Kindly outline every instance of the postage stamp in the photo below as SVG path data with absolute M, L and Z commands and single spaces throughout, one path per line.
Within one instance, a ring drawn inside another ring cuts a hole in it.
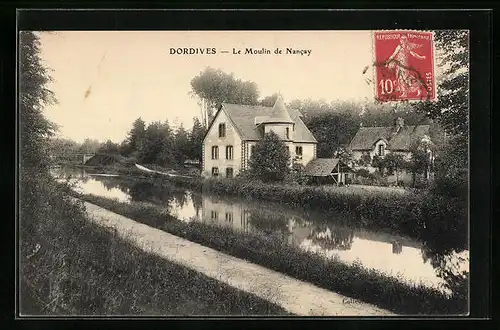
M 411 31 L 401 31 L 388 30 L 384 31 L 373 31 L 375 66 L 375 96 L 378 101 L 418 101 L 427 100 L 431 101 L 436 99 L 434 63 L 434 55 L 433 32 Z

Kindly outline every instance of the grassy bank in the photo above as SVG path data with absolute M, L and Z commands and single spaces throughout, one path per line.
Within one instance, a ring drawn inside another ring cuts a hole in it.
M 406 283 L 397 278 L 388 276 L 375 270 L 366 269 L 359 265 L 350 265 L 335 260 L 327 261 L 321 256 L 290 245 L 280 235 L 273 236 L 256 233 L 249 233 L 237 232 L 229 228 L 216 227 L 196 222 L 187 223 L 180 221 L 169 215 L 167 211 L 161 207 L 145 203 L 121 203 L 117 201 L 90 195 L 81 195 L 80 198 L 132 219 L 237 257 L 246 259 L 252 262 L 341 294 L 364 301 L 401 314 L 456 314 L 463 313 L 466 309 L 467 301 L 460 297 L 448 297 L 438 290 L 415 284 Z
M 20 284 L 20 314 L 25 315 L 250 315 L 260 314 L 281 315 L 288 314 L 279 307 L 259 298 L 235 289 L 203 275 L 143 251 L 119 237 L 117 233 L 94 225 L 87 219 L 83 206 L 71 202 L 49 179 L 37 185 L 34 197 L 37 210 L 22 212 L 20 220 L 23 229 L 21 233 Z
M 369 229 L 390 231 L 426 242 L 436 250 L 445 250 L 451 247 L 459 250 L 468 249 L 468 207 L 461 199 L 441 196 L 427 191 L 400 193 L 400 192 L 357 190 L 352 187 L 327 187 L 274 184 L 263 184 L 258 182 L 241 179 L 210 179 L 175 177 L 168 177 L 156 174 L 150 174 L 140 171 L 132 176 L 148 180 L 156 185 L 174 184 L 195 190 L 223 196 L 235 196 L 241 198 L 278 202 L 289 206 L 321 211 L 326 214 L 336 214 L 343 212 L 355 215 L 352 219 L 360 226 Z M 124 171 L 114 169 L 115 173 L 128 174 Z

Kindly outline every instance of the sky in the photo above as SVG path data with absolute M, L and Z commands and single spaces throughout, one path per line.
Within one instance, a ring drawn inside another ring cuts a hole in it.
M 168 119 L 171 124 L 177 125 L 181 124 L 190 129 L 194 117 L 201 114 L 198 104 L 189 94 L 191 80 L 208 66 L 232 73 L 238 78 L 255 82 L 259 86 L 260 98 L 280 92 L 286 102 L 296 99 L 322 99 L 328 102 L 338 100 L 373 100 L 373 87 L 366 83 L 362 70 L 373 62 L 371 31 L 60 31 L 51 33 L 40 32 L 41 46 L 41 57 L 45 66 L 51 69 L 52 82 L 48 87 L 55 93 L 58 103 L 45 109 L 45 116 L 60 126 L 60 136 L 80 142 L 87 138 L 105 141 L 109 139 L 119 143 L 125 138 L 134 120 L 140 117 L 147 122 Z M 270 50 L 291 48 L 301 50 L 311 50 L 310 55 L 264 54 L 232 54 L 232 48 L 244 50 L 248 47 L 259 49 L 266 48 Z M 217 54 L 170 55 L 170 48 L 216 48 Z M 220 53 L 225 49 L 230 53 Z

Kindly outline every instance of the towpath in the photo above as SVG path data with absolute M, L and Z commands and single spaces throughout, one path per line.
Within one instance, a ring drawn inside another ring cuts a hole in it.
M 305 316 L 386 316 L 395 315 L 390 312 L 376 307 L 315 286 L 263 267 L 170 234 L 161 230 L 137 222 L 85 201 L 85 206 L 91 220 L 101 226 L 116 228 L 119 235 L 131 241 L 144 250 L 158 255 L 168 260 L 197 271 L 205 275 L 262 298 L 281 306 L 286 310 L 296 315 Z

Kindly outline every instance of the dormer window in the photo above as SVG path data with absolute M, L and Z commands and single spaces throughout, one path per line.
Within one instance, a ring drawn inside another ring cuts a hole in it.
M 378 156 L 384 156 L 385 152 L 385 145 L 383 144 L 379 144 L 378 149 Z
M 219 138 L 224 138 L 226 135 L 226 127 L 225 123 L 221 123 L 220 125 L 219 123 Z

